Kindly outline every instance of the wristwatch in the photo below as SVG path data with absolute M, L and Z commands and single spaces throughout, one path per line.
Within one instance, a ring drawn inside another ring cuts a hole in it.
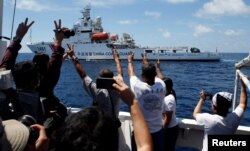
M 16 37 L 13 37 L 13 41 L 19 43 L 21 43 L 21 38 L 18 37 L 18 36 L 14 36 Z

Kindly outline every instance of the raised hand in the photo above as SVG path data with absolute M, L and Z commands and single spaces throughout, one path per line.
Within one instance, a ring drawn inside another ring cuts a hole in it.
M 156 63 L 156 67 L 157 77 L 161 79 L 165 78 L 164 77 L 164 76 L 161 70 L 160 65 L 160 60 L 158 59 Z
M 160 61 L 161 60 L 157 59 L 156 66 L 159 70 L 160 68 Z
M 133 60 L 134 55 L 132 51 L 130 51 L 128 57 L 128 62 L 132 62 Z
M 61 45 L 61 43 L 64 37 L 64 35 L 63 31 L 61 27 L 61 19 L 59 19 L 58 24 L 56 23 L 58 22 L 54 21 L 55 27 L 54 31 L 55 33 L 55 44 L 60 45 Z
M 206 98 L 205 91 L 203 90 L 201 90 L 200 95 L 200 99 L 205 100 Z
M 30 126 L 39 132 L 39 136 L 35 143 L 35 150 L 38 151 L 47 151 L 48 149 L 49 143 L 49 139 L 47 137 L 45 129 L 42 125 L 36 124 Z
M 123 101 L 129 105 L 131 105 L 133 102 L 135 98 L 135 96 L 131 89 L 118 77 L 114 77 L 114 78 L 116 82 L 116 83 L 113 84 L 113 88 L 114 86 L 118 92 L 119 90 L 119 93 Z
M 145 52 L 141 54 L 142 58 L 143 64 L 148 64 L 148 62 L 147 53 Z
M 67 44 L 68 49 L 67 50 L 67 54 L 72 58 L 74 55 L 75 57 L 74 49 L 74 45 L 71 45 Z
M 112 47 L 112 51 L 113 59 L 116 61 L 114 62 L 119 62 L 119 57 L 120 57 L 115 47 L 113 49 Z
M 21 22 L 18 26 L 17 30 L 16 31 L 16 37 L 20 39 L 21 41 L 31 26 L 33 25 L 34 21 L 32 21 L 29 25 L 28 22 L 28 18 L 26 18 L 24 22 Z

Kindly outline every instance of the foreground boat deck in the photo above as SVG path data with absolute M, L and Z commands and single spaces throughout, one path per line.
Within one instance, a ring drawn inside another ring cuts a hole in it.
M 191 119 L 179 118 L 179 127 L 180 127 L 179 131 L 179 135 L 177 141 L 177 148 L 182 147 L 192 148 L 197 150 L 201 150 L 202 148 L 204 131 L 203 128 L 203 126 L 197 124 L 195 120 L 193 119 Z M 119 119 L 121 120 L 122 126 L 121 124 L 122 135 L 125 139 L 125 141 L 127 145 L 130 149 L 131 151 L 131 140 L 130 140 L 132 133 L 133 129 L 131 120 L 130 115 L 128 112 L 120 112 L 119 115 Z M 244 126 L 239 126 L 236 132 L 236 134 L 246 135 L 250 135 L 250 127 Z

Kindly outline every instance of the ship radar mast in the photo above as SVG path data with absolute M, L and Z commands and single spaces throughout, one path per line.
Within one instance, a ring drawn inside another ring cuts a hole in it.
M 85 21 L 89 21 L 90 19 L 90 14 L 91 6 L 90 5 L 86 5 L 82 12 L 81 12 L 83 16 L 83 18 Z

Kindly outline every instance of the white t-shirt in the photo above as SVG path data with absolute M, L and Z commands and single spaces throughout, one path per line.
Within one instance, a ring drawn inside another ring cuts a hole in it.
M 172 117 L 170 122 L 168 126 L 168 128 L 170 128 L 176 126 L 178 123 L 178 121 L 176 117 L 176 103 L 175 98 L 173 94 L 168 94 L 170 95 L 165 96 L 164 100 L 163 109 L 163 113 L 170 111 L 174 112 L 172 113 Z
M 88 76 L 86 76 L 83 81 L 83 85 L 87 93 L 92 97 L 94 102 L 97 102 L 97 105 L 101 108 L 109 115 L 111 115 L 112 118 L 113 116 L 113 111 L 111 101 L 112 101 L 114 108 L 114 112 L 116 117 L 118 117 L 120 106 L 120 104 L 121 100 L 119 95 L 117 91 L 113 90 L 102 89 L 98 89 L 96 86 L 96 83 Z
M 207 151 L 208 149 L 208 135 L 219 135 L 228 134 L 226 135 L 234 134 L 236 131 L 240 123 L 241 117 L 243 116 L 244 110 L 240 107 L 239 106 L 231 113 L 230 113 L 225 117 L 220 116 L 216 114 L 213 115 L 208 113 L 201 113 L 197 114 L 196 119 L 197 123 L 201 125 L 204 125 L 204 132 L 203 143 L 203 147 L 202 151 Z
M 150 132 L 150 133 L 154 133 L 158 131 L 163 127 L 162 120 L 162 107 L 166 91 L 165 87 L 165 83 L 160 79 L 156 77 L 155 80 L 155 84 L 151 86 L 146 83 L 141 81 L 140 79 L 133 75 L 130 79 L 130 85 L 133 92 L 134 92 L 143 113 L 145 119 L 148 125 Z

